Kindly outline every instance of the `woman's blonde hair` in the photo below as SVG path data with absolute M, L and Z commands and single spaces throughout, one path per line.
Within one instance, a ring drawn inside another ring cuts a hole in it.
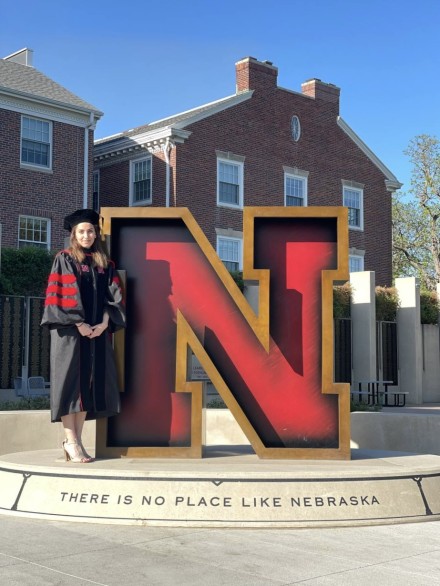
M 96 236 L 95 240 L 90 250 L 94 264 L 99 267 L 106 268 L 108 265 L 108 255 L 107 255 L 103 244 L 101 240 L 99 226 L 93 224 Z M 80 263 L 84 261 L 86 255 L 76 236 L 77 225 L 73 227 L 70 236 L 70 246 L 69 251 L 74 260 Z

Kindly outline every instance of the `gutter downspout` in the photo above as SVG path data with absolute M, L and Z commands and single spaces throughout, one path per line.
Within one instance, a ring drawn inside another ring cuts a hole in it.
M 94 131 L 95 126 L 95 122 L 93 112 L 90 112 L 89 117 L 89 123 L 85 126 L 84 143 L 84 165 L 83 196 L 83 208 L 88 208 L 88 186 L 89 164 L 89 130 L 93 129 Z
M 163 151 L 164 149 L 164 153 L 166 165 L 166 201 L 165 203 L 166 207 L 170 207 L 170 158 L 169 154 L 173 146 L 173 144 L 167 136 Z

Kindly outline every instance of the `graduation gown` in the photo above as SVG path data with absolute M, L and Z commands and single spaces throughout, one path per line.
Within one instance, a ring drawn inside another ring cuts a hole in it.
M 51 341 L 50 358 L 51 386 L 51 421 L 60 421 L 62 416 L 83 411 L 87 411 L 87 419 L 95 419 L 116 414 L 120 412 L 120 403 L 115 364 L 110 333 L 125 326 L 125 313 L 118 276 L 111 261 L 106 269 L 94 266 L 91 254 L 86 254 L 85 260 L 81 263 L 76 262 L 67 251 L 62 251 L 55 257 L 47 287 L 44 312 L 41 324 L 50 328 Z M 76 324 L 84 322 L 92 326 L 102 322 L 105 310 L 109 315 L 109 327 L 98 337 L 91 339 L 80 334 Z

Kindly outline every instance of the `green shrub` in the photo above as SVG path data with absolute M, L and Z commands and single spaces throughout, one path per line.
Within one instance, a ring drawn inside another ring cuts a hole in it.
M 400 303 L 396 288 L 392 287 L 385 287 L 377 286 L 375 290 L 376 306 L 376 321 L 396 321 L 397 313 Z
M 215 397 L 207 401 L 207 406 L 208 408 L 217 409 L 226 409 L 227 407 L 223 400 L 219 397 Z
M 438 294 L 434 291 L 421 291 L 420 296 L 420 301 L 421 323 L 424 324 L 431 324 L 435 325 L 438 324 L 439 303 Z
M 9 295 L 40 296 L 44 294 L 53 259 L 53 254 L 44 249 L 33 247 L 28 247 L 20 249 L 2 248 L 0 283 L 0 294 Z
M 244 291 L 244 287 L 243 272 L 241 271 L 230 271 L 230 273 L 233 279 L 239 288 L 242 293 Z
M 399 300 L 397 290 L 393 287 L 384 287 L 378 286 L 375 290 L 376 314 L 377 321 L 396 321 L 397 311 L 399 307 Z M 351 302 L 352 288 L 349 282 L 343 285 L 333 286 L 333 312 L 334 318 L 350 318 L 351 314 L 350 307 Z
M 350 401 L 350 412 L 357 411 L 369 411 L 376 412 L 381 410 L 383 408 L 379 405 L 369 405 L 365 403 L 361 403 L 354 401 Z M 207 408 L 214 409 L 227 409 L 227 407 L 223 400 L 219 397 L 215 397 L 207 401 Z
M 377 412 L 382 410 L 382 406 L 380 405 L 371 405 L 364 403 L 360 403 L 355 401 L 351 401 L 350 404 L 350 411 L 352 412 L 359 411 L 366 412 L 364 411 L 371 412 Z
M 0 401 L 0 411 L 32 410 L 45 410 L 50 409 L 50 399 L 47 397 L 32 397 L 28 399 L 22 398 L 18 400 Z
M 350 305 L 352 289 L 350 283 L 348 282 L 343 285 L 333 286 L 333 315 L 335 319 L 350 318 Z

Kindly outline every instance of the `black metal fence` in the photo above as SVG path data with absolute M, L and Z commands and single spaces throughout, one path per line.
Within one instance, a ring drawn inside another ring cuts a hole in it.
M 377 380 L 381 380 L 392 381 L 393 385 L 398 385 L 398 355 L 397 324 L 394 322 L 382 321 L 376 323 L 376 328 L 377 376 Z
M 50 338 L 48 329 L 40 326 L 41 319 L 44 306 L 44 298 L 32 297 L 4 296 L 0 294 L 0 389 L 14 388 L 14 378 L 22 375 L 22 366 L 28 366 L 28 376 L 43 376 L 48 382 L 50 378 L 49 360 Z M 393 381 L 393 385 L 398 383 L 397 327 L 395 322 L 377 322 L 376 331 L 378 379 Z M 334 382 L 352 382 L 352 338 L 351 319 L 334 319 Z
M 0 389 L 14 388 L 14 378 L 22 376 L 23 366 L 27 367 L 28 376 L 42 376 L 48 381 L 50 376 L 49 363 L 50 336 L 48 330 L 40 326 L 41 319 L 44 307 L 44 298 L 0 295 Z
M 352 383 L 352 338 L 351 319 L 344 318 L 334 319 L 334 378 L 335 382 L 343 382 Z

